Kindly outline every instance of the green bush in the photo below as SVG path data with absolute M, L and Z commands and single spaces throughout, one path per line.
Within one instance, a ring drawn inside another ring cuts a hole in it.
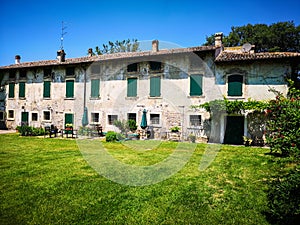
M 269 207 L 268 218 L 272 224 L 296 224 L 296 222 L 300 221 L 300 165 L 298 168 L 290 172 L 286 175 L 277 179 L 270 184 L 270 189 L 268 193 L 268 205 Z
M 270 101 L 267 111 L 268 116 L 269 120 L 267 122 L 267 142 L 273 152 L 277 152 L 285 156 L 293 155 L 300 156 L 300 94 L 300 90 L 298 90 L 293 87 L 293 83 L 290 83 L 291 87 L 289 89 L 289 93 L 288 97 L 283 96 L 283 94 L 277 92 L 276 91 L 277 95 L 275 100 Z
M 22 136 L 41 136 L 45 134 L 45 130 L 42 128 L 37 128 L 25 125 L 21 126 L 17 126 L 16 129 L 20 134 Z
M 135 120 L 130 119 L 130 120 L 127 121 L 130 131 L 135 132 L 137 129 L 137 125 Z
M 106 134 L 106 142 L 113 142 L 117 140 L 117 133 L 113 131 L 108 131 Z

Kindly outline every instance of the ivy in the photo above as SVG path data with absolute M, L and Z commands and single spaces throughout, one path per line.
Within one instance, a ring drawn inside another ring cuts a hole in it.
M 268 106 L 268 102 L 264 101 L 260 101 L 254 100 L 250 98 L 246 101 L 237 100 L 231 101 L 224 97 L 224 99 L 222 100 L 215 100 L 201 104 L 202 105 L 192 106 L 192 108 L 203 108 L 208 112 L 212 114 L 228 113 L 229 114 L 240 114 L 244 113 L 246 110 L 259 111 L 263 112 L 262 111 L 266 110 Z

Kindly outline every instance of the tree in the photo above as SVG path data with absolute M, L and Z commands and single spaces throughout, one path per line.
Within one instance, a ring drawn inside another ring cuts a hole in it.
M 118 40 L 114 42 L 109 41 L 108 44 L 103 44 L 103 48 L 102 49 L 97 46 L 95 48 L 95 54 L 99 55 L 116 53 L 121 52 L 136 52 L 140 50 L 139 47 L 139 43 L 137 39 L 131 39 L 133 40 L 128 39 L 127 40 L 119 41 Z
M 262 24 L 257 24 L 253 25 L 249 24 L 243 26 L 237 27 L 231 27 L 231 31 L 228 36 L 223 36 L 223 45 L 226 47 L 240 46 L 246 43 L 250 43 L 255 45 L 255 51 L 258 52 L 276 51 L 289 52 L 300 52 L 300 25 L 296 26 L 292 20 L 287 22 L 278 22 L 270 25 Z M 210 35 L 212 36 L 206 37 L 206 41 L 203 45 L 214 45 L 214 35 Z

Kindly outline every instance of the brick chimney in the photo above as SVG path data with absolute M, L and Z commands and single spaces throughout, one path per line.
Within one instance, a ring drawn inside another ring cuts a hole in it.
M 152 43 L 152 52 L 158 52 L 159 50 L 159 41 L 157 40 L 153 40 Z
M 215 38 L 215 47 L 222 47 L 222 43 L 223 33 L 221 32 L 217 33 L 216 32 L 214 36 Z
M 20 55 L 16 55 L 15 58 L 15 64 L 20 64 L 21 56 Z
M 59 50 L 57 52 L 57 58 L 58 62 L 61 62 L 59 63 L 64 62 L 65 62 L 65 56 L 66 54 L 63 49 Z

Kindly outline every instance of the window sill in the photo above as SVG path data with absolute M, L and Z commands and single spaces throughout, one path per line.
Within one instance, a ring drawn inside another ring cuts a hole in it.
M 162 96 L 155 96 L 151 97 L 153 96 L 148 96 L 148 99 L 162 99 Z
M 189 95 L 188 98 L 205 98 L 205 96 L 203 95 L 197 95 L 193 96 Z
M 229 100 L 234 100 L 238 99 L 243 100 L 246 98 L 242 96 L 227 96 L 226 98 Z
M 15 100 L 15 98 L 13 97 L 9 97 L 8 100 Z
M 138 100 L 140 98 L 137 96 L 135 97 L 125 97 L 125 100 Z
M 26 97 L 19 97 L 19 100 L 26 100 Z
M 75 97 L 65 97 L 64 100 L 75 100 Z
M 88 99 L 93 100 L 101 100 L 101 97 L 91 97 Z
M 14 118 L 7 118 L 7 121 L 14 121 L 16 119 Z
M 43 97 L 43 100 L 52 100 L 51 97 Z

